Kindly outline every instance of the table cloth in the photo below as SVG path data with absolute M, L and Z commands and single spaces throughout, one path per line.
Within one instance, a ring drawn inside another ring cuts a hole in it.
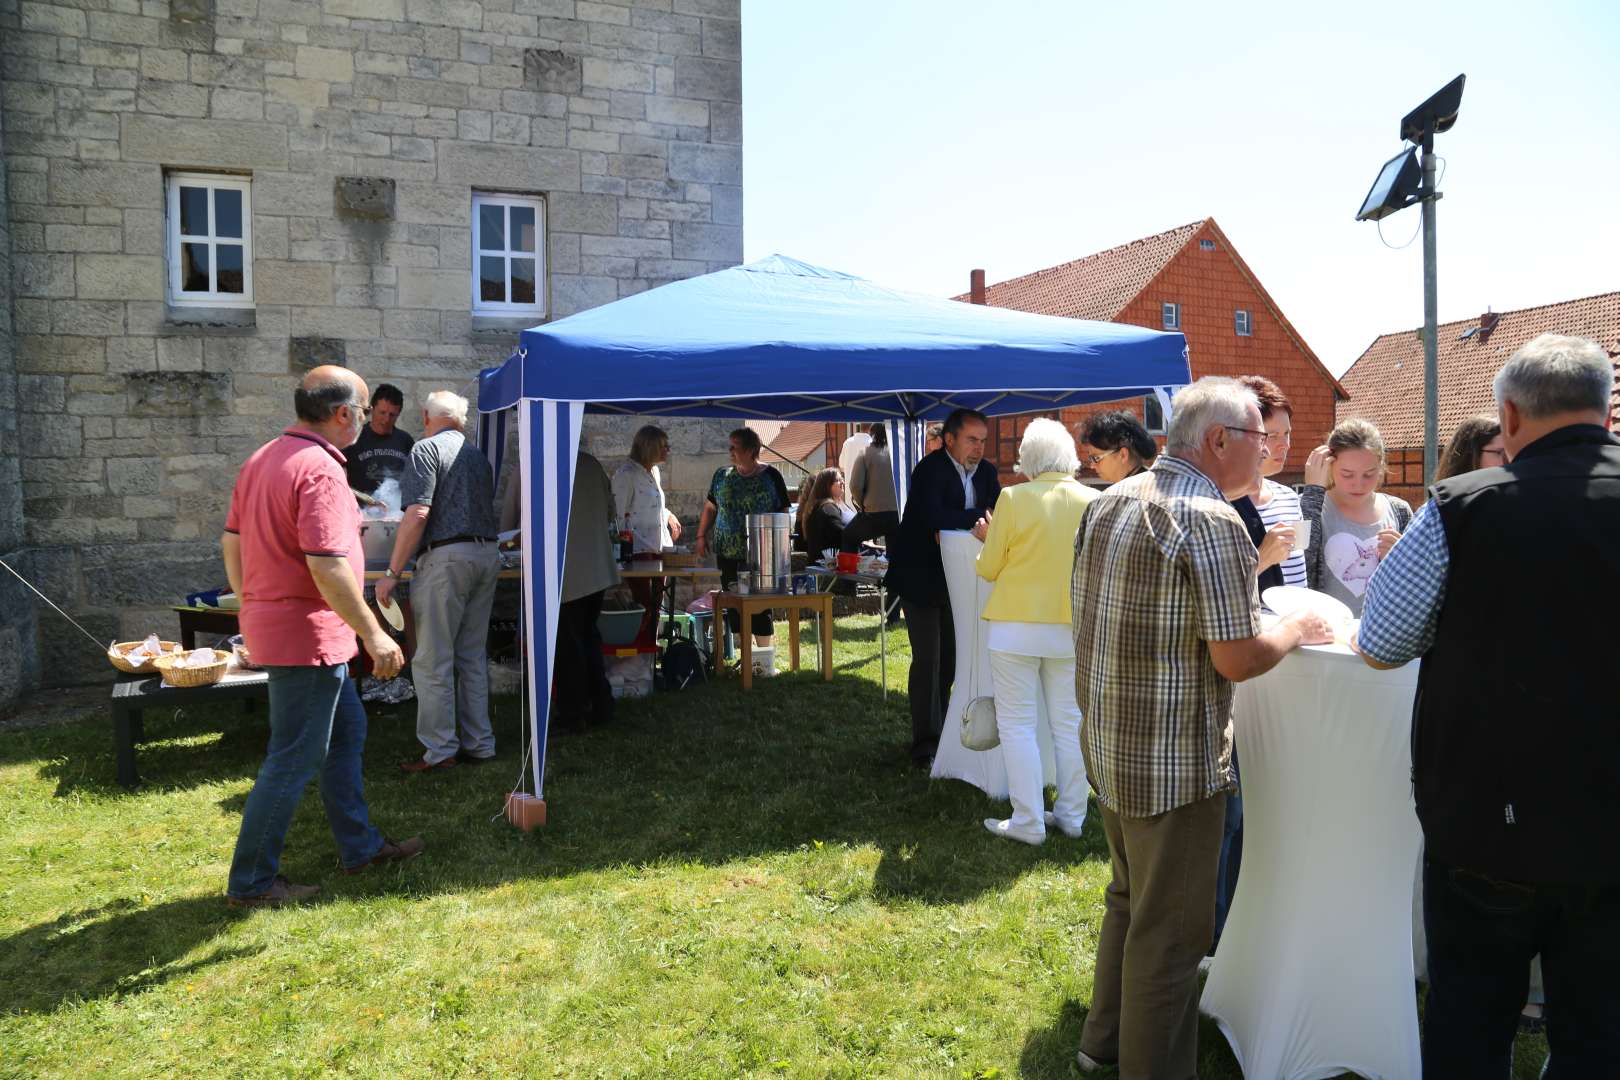
M 975 564 L 983 543 L 966 531 L 947 531 L 940 534 L 941 552 L 949 591 L 956 638 L 956 660 L 955 679 L 931 772 L 932 778 L 954 778 L 973 784 L 995 799 L 1008 799 L 1009 790 L 1005 766 L 1000 747 L 987 751 L 970 751 L 960 744 L 961 721 L 969 701 L 978 696 L 993 696 L 993 680 L 989 664 L 988 625 L 980 617 L 994 584 L 978 577 Z M 1037 733 L 1045 786 L 1055 785 L 1055 768 L 1051 735 L 1044 708 L 1037 706 Z
M 1410 782 L 1410 727 L 1418 664 L 1383 672 L 1373 670 L 1343 645 L 1298 648 L 1267 674 L 1238 686 L 1234 719 L 1244 801 L 1244 851 L 1235 898 L 1200 1004 L 1216 1020 L 1250 1080 L 1311 1080 L 1352 1070 L 1374 1080 L 1415 1080 L 1421 1073 L 1413 962 L 1413 883 L 1421 842 Z

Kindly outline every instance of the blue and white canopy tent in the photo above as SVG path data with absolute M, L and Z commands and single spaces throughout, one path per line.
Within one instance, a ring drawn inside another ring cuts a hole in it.
M 1190 379 L 1182 334 L 1024 313 L 894 290 L 777 255 L 751 264 L 673 283 L 522 332 L 519 351 L 479 377 L 480 440 L 499 476 L 508 416 L 516 409 L 521 467 L 526 670 L 536 795 L 542 795 L 549 707 L 571 489 L 583 413 L 888 423 L 897 495 L 903 507 L 911 471 L 922 455 L 926 426 L 962 406 L 997 415 L 1056 411 L 1064 407 L 1155 394 L 1169 416 L 1170 395 Z

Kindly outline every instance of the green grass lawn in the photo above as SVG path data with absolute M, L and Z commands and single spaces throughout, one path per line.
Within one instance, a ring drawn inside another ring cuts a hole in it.
M 744 696 L 734 681 L 622 705 L 614 727 L 552 742 L 547 790 L 551 824 L 526 836 L 498 817 L 520 767 L 518 701 L 497 701 L 498 763 L 405 779 L 394 763 L 417 752 L 411 708 L 373 713 L 366 774 L 373 817 L 390 835 L 423 835 L 427 854 L 404 866 L 352 878 L 341 876 L 316 792 L 306 795 L 288 840 L 284 872 L 325 888 L 319 902 L 285 911 L 231 912 L 221 896 L 242 805 L 263 751 L 264 721 L 232 708 L 148 717 L 140 767 L 147 786 L 129 794 L 115 784 L 109 719 L 101 710 L 68 724 L 0 733 L 0 1076 L 288 1075 L 650 1077 L 1079 1076 L 1072 1060 L 1086 1008 L 1107 867 L 1106 845 L 1092 820 L 1080 841 L 1056 835 L 1039 850 L 990 838 L 978 821 L 1008 811 L 960 782 L 931 782 L 906 767 L 909 724 L 903 691 L 880 697 L 875 616 L 839 620 L 832 684 L 810 673 L 764 681 Z M 1223 1039 L 1204 1023 L 1201 1076 L 1220 1079 L 1239 1075 Z M 908 659 L 904 631 L 891 638 L 890 685 L 903 688 Z M 1520 1076 L 1534 1077 L 1543 1043 L 1522 1039 Z

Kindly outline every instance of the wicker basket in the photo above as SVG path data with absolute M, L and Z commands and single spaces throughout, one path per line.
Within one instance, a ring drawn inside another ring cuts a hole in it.
M 214 663 L 200 667 L 180 667 L 180 662 L 191 653 L 176 654 L 161 657 L 153 661 L 153 665 L 163 676 L 165 682 L 174 687 L 187 688 L 206 686 L 219 682 L 228 668 L 231 654 L 215 651 L 221 657 Z
M 144 664 L 133 664 L 125 658 L 124 654 L 134 649 L 142 643 L 138 641 L 115 643 L 108 651 L 108 658 L 114 667 L 127 674 L 137 674 L 150 673 L 155 670 L 152 659 L 148 659 Z M 165 655 L 180 647 L 179 643 L 171 641 L 160 641 L 160 646 Z

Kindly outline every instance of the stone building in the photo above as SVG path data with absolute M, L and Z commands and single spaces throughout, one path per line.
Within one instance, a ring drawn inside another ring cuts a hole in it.
M 0 442 L 0 553 L 103 641 L 173 626 L 167 604 L 222 579 L 217 541 L 235 472 L 243 457 L 290 420 L 293 382 L 310 365 L 333 361 L 405 389 L 409 422 L 428 389 L 469 389 L 476 371 L 509 355 L 519 329 L 742 259 L 740 22 L 738 0 L 13 0 L 0 4 L 4 184 L 0 194 Z M 25 687 L 102 677 L 107 666 L 85 639 L 0 571 L 0 710 Z M 724 453 L 724 425 L 671 425 L 677 456 Z M 589 438 L 606 454 L 623 453 L 623 429 L 595 428 Z M 708 473 L 676 464 L 676 484 L 700 488 Z

